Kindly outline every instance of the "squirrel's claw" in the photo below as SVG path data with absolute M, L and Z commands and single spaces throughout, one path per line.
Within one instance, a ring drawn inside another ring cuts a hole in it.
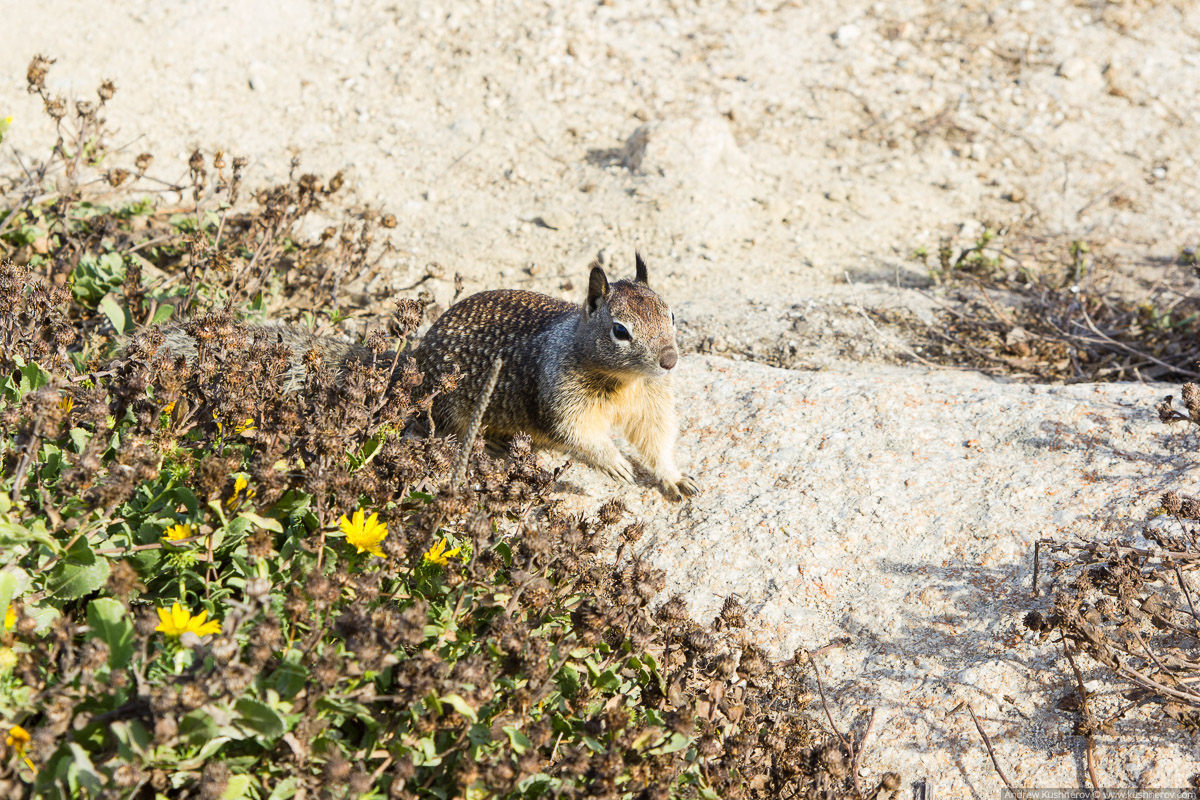
M 676 482 L 666 482 L 666 487 L 672 498 L 678 500 L 697 495 L 700 491 L 699 487 L 693 479 L 687 476 L 681 476 Z

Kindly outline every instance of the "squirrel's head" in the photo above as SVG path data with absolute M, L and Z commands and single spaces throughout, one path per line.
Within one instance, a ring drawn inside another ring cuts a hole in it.
M 661 375 L 675 367 L 678 357 L 673 314 L 662 298 L 649 287 L 646 266 L 640 255 L 636 255 L 636 276 L 633 282 L 622 280 L 610 285 L 603 269 L 598 265 L 592 265 L 587 297 L 584 307 L 584 328 L 595 364 L 613 375 Z

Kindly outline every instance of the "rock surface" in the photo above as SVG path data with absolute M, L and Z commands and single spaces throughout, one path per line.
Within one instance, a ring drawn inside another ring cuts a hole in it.
M 1150 498 L 1188 459 L 1185 446 L 1155 421 L 1150 407 L 1168 389 L 1125 385 L 1034 387 L 1001 383 L 974 374 L 880 368 L 879 359 L 903 347 L 865 321 L 859 307 L 902 308 L 928 319 L 927 266 L 913 251 L 968 246 L 986 221 L 1064 243 L 1084 238 L 1095 253 L 1125 254 L 1129 270 L 1152 281 L 1197 234 L 1196 125 L 1200 120 L 1199 4 L 828 0 L 800 3 L 630 3 L 263 0 L 163 3 L 152 0 L 42 0 L 9 4 L 0 31 L 0 117 L 14 116 L 4 142 L 29 159 L 55 137 L 24 85 L 25 66 L 36 52 L 56 57 L 51 90 L 83 99 L 107 76 L 119 87 L 107 113 L 119 145 L 156 154 L 153 175 L 176 180 L 195 147 L 251 157 L 250 186 L 284 178 L 297 151 L 307 172 L 348 170 L 349 202 L 380 204 L 400 219 L 385 271 L 348 303 L 385 310 L 392 294 L 442 265 L 426 287 L 445 305 L 461 272 L 467 289 L 530 288 L 580 301 L 588 262 L 603 249 L 613 272 L 630 274 L 635 245 L 648 257 L 653 282 L 677 311 L 685 358 L 679 367 L 685 426 L 680 449 L 706 493 L 685 506 L 669 504 L 651 488 L 620 492 L 655 531 L 641 544 L 703 619 L 730 593 L 744 599 L 758 638 L 780 656 L 851 637 L 819 658 L 840 724 L 878 706 L 866 767 L 901 770 L 907 784 L 928 777 L 939 799 L 997 796 L 999 783 L 961 701 L 974 704 L 1014 782 L 1024 786 L 1084 784 L 1082 752 L 1070 718 L 1051 709 L 1070 684 L 1050 651 L 1016 647 L 1034 540 L 1143 519 Z M 1184 786 L 1200 758 L 1196 745 L 1156 722 L 1149 741 L 1136 721 L 1099 741 L 1104 785 Z M 619 492 L 599 475 L 577 467 L 565 491 L 581 509 Z M 818 371 L 779 371 L 755 360 Z
M 939 797 L 997 796 L 997 778 L 962 701 L 969 701 L 989 731 L 998 756 L 1017 786 L 1072 786 L 1081 783 L 1082 752 L 1078 737 L 1070 736 L 1071 716 L 1053 709 L 1072 684 L 1052 646 L 1016 646 L 1024 637 L 1022 618 L 1030 608 L 1033 543 L 1041 537 L 1066 538 L 1135 529 L 1182 466 L 1196 463 L 1194 437 L 1160 424 L 1153 406 L 1164 394 L 1162 387 L 1120 384 L 1045 387 L 1004 383 L 974 373 L 887 368 L 803 373 L 708 356 L 681 361 L 678 385 L 684 428 L 679 444 L 682 464 L 704 491 L 684 504 L 671 503 L 647 484 L 629 491 L 586 468 L 573 468 L 566 481 L 579 511 L 619 495 L 634 515 L 651 523 L 639 551 L 669 575 L 664 597 L 681 592 L 700 621 L 714 618 L 726 596 L 735 596 L 747 606 L 758 641 L 779 657 L 822 647 L 845 635 L 851 641 L 818 657 L 841 720 L 849 721 L 862 708 L 877 707 L 876 732 L 865 762 L 880 771 L 899 768 L 910 782 L 925 778 Z M 1200 751 L 1184 734 L 1158 737 L 1138 749 L 1126 736 L 1098 737 L 1101 786 L 1183 787 L 1194 772 Z

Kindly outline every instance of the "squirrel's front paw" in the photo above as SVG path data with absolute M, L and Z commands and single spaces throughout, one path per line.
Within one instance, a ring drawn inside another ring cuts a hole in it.
M 665 482 L 668 492 L 672 498 L 677 500 L 696 495 L 701 491 L 693 479 L 687 476 L 681 476 L 678 480 L 671 482 L 669 481 Z
M 630 483 L 635 483 L 635 475 L 631 464 L 627 459 L 621 458 L 601 467 L 602 470 L 611 477 L 619 481 Z

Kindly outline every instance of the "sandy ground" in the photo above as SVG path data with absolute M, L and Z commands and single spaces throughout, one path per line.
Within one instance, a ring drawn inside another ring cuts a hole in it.
M 833 312 L 847 302 L 924 310 L 925 265 L 911 255 L 944 239 L 968 243 L 985 223 L 1065 244 L 1080 238 L 1149 279 L 1185 246 L 1200 244 L 1200 184 L 1195 179 L 1200 140 L 1200 4 L 1137 2 L 638 2 L 400 2 L 9 0 L 0 29 L 0 115 L 15 118 L 5 141 L 27 158 L 53 139 L 24 84 L 25 66 L 35 52 L 58 58 L 49 86 L 73 97 L 88 97 L 103 77 L 119 87 L 109 117 L 129 151 L 156 153 L 155 174 L 178 179 L 193 148 L 249 156 L 248 181 L 257 186 L 284 176 L 294 154 L 314 173 L 347 169 L 352 201 L 397 213 L 396 251 L 361 303 L 376 306 L 438 262 L 447 278 L 426 283 L 444 303 L 459 271 L 468 290 L 523 286 L 580 300 L 588 262 L 602 251 L 615 272 L 631 272 L 635 246 L 648 258 L 652 282 L 677 310 L 683 348 L 725 355 L 695 360 L 712 378 L 691 384 L 691 459 L 713 492 L 733 492 L 761 474 L 751 458 L 773 456 L 771 475 L 824 469 L 829 486 L 847 486 L 855 463 L 782 443 L 858 429 L 851 421 L 795 413 L 796 391 L 862 398 L 954 394 L 966 407 L 993 392 L 995 417 L 1018 390 L 862 365 L 890 348 L 858 315 Z M 709 547 L 817 550 L 800 561 L 810 575 L 839 570 L 838 559 L 858 559 L 852 574 L 894 580 L 886 612 L 814 595 L 806 579 L 740 565 L 741 593 L 756 599 L 765 640 L 779 650 L 847 632 L 858 642 L 829 664 L 848 713 L 872 704 L 903 710 L 909 720 L 877 729 L 879 769 L 898 766 L 910 782 L 934 779 L 938 797 L 991 797 L 998 786 L 973 731 L 944 711 L 982 691 L 995 701 L 984 710 L 1005 727 L 996 745 L 1025 785 L 1081 779 L 1078 742 L 1065 718 L 1040 706 L 1056 690 L 1006 673 L 990 650 L 981 667 L 937 653 L 982 643 L 994 629 L 955 638 L 954 619 L 929 621 L 957 597 L 959 615 L 988 609 L 991 595 L 962 570 L 987 555 L 987 586 L 1015 598 L 1030 529 L 1014 529 L 986 505 L 1011 496 L 1010 484 L 996 478 L 981 510 L 961 511 L 952 485 L 922 497 L 950 508 L 933 527 L 905 526 L 886 508 L 866 510 L 869 493 L 846 489 L 851 515 L 805 514 L 802 484 L 774 480 Z M 1154 748 L 1126 739 L 1107 743 L 1112 785 L 1182 786 L 1198 756 L 1182 739 Z M 681 547 L 698 520 L 657 506 L 645 513 L 661 521 L 659 558 L 683 581 L 705 566 L 705 549 Z M 739 419 L 751 419 L 756 437 L 783 431 L 743 464 L 722 464 L 723 439 Z M 897 428 L 863 423 L 862 459 L 927 430 L 916 417 Z M 1075 419 L 1063 404 L 1092 402 L 1083 391 L 1022 412 L 1033 430 L 1046 420 Z M 783 351 L 794 365 L 829 371 L 828 383 L 739 361 Z M 963 438 L 1019 439 L 1013 425 L 992 425 L 976 409 Z M 914 558 L 929 556 L 931 596 L 912 601 Z M 944 632 L 905 656 L 902 628 Z M 692 606 L 704 615 L 729 587 L 712 585 Z M 945 696 L 936 713 L 903 698 Z M 781 534 L 780 513 L 812 530 Z M 957 549 L 946 567 L 931 552 L 941 545 Z M 1053 512 L 1029 499 L 1028 514 Z M 994 700 L 1016 689 L 1016 705 Z M 1008 549 L 981 546 L 991 536 Z

